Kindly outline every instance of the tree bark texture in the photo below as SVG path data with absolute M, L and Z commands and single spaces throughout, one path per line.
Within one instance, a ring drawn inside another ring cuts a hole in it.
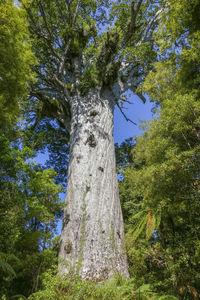
M 124 235 L 123 220 L 119 198 L 117 177 L 116 172 L 115 153 L 113 137 L 113 118 L 114 102 L 111 94 L 107 92 L 100 96 L 97 91 L 93 90 L 85 97 L 75 97 L 71 103 L 71 110 L 72 116 L 70 142 L 70 158 L 68 172 L 68 181 L 66 203 L 64 211 L 63 227 L 62 231 L 59 258 L 59 267 L 60 273 L 68 273 L 71 266 L 76 266 L 81 277 L 87 279 L 98 281 L 102 281 L 112 277 L 116 272 L 128 278 L 128 269 L 124 243 Z

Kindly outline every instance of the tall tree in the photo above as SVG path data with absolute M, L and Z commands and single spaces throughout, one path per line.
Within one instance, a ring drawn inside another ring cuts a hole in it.
M 124 93 L 128 90 L 135 91 L 148 71 L 150 62 L 156 58 L 151 37 L 161 10 L 156 1 L 143 0 L 133 1 L 114 1 L 72 0 L 44 1 L 34 0 L 28 5 L 22 1 L 27 10 L 29 17 L 30 30 L 33 36 L 35 51 L 39 64 L 36 68 L 38 79 L 30 94 L 30 98 L 34 107 L 41 117 L 45 115 L 54 118 L 70 135 L 70 155 L 68 173 L 67 195 L 64 215 L 60 249 L 60 273 L 67 273 L 70 267 L 78 263 L 79 274 L 84 278 L 103 280 L 112 276 L 114 272 L 118 272 L 124 276 L 128 276 L 128 271 L 124 243 L 124 236 L 123 221 L 118 192 L 118 187 L 115 168 L 115 158 L 113 138 L 113 111 L 116 104 L 124 115 L 120 102 Z M 144 101 L 144 97 L 139 93 L 140 98 Z M 68 261 L 68 265 L 62 261 Z

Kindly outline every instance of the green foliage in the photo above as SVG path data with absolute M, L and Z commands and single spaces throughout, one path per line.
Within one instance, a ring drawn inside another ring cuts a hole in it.
M 80 88 L 81 92 L 83 95 L 87 93 L 90 89 L 90 88 L 95 87 L 97 86 L 99 82 L 98 79 L 98 72 L 95 65 L 90 65 L 85 71 L 82 75 L 81 77 L 81 81 Z
M 58 244 L 58 239 L 54 239 L 57 232 L 57 223 L 61 218 L 63 205 L 59 198 L 59 193 L 64 190 L 55 183 L 54 179 L 57 175 L 55 171 L 51 168 L 45 169 L 40 166 L 35 165 L 34 160 L 36 153 L 39 147 L 33 146 L 28 138 L 28 133 L 25 134 L 23 128 L 26 122 L 24 118 L 20 124 L 19 120 L 27 102 L 25 99 L 30 87 L 30 82 L 33 82 L 35 76 L 31 69 L 35 61 L 31 48 L 31 43 L 27 26 L 26 11 L 9 0 L 0 2 L 0 32 L 1 36 L 0 43 L 0 87 L 1 91 L 0 100 L 1 100 L 0 111 L 0 188 L 0 294 L 4 299 L 13 297 L 19 299 L 25 298 L 32 292 L 37 290 L 40 285 L 40 274 L 49 268 L 51 264 L 57 262 Z
M 143 92 L 144 91 L 150 95 L 151 99 L 160 103 L 165 99 L 173 99 L 174 91 L 178 92 L 179 94 L 183 94 L 196 91 L 198 94 L 200 81 L 199 72 L 199 61 L 200 53 L 199 46 L 200 38 L 199 15 L 199 0 L 193 0 L 191 1 L 168 1 L 167 4 L 168 9 L 164 14 L 158 30 L 155 35 L 156 42 L 159 48 L 159 62 L 154 65 L 154 71 L 150 72 L 150 73 L 145 80 Z
M 117 142 L 115 145 L 116 163 L 117 167 L 120 168 L 121 166 L 121 168 L 131 165 L 129 164 L 133 164 L 132 151 L 132 149 L 134 145 L 133 138 L 128 138 L 130 139 L 127 139 L 119 145 Z
M 55 184 L 54 179 L 56 172 L 51 169 L 44 170 L 43 168 L 34 164 L 35 151 L 28 143 L 22 128 L 26 120 L 20 123 L 19 118 L 26 104 L 25 98 L 28 92 L 30 84 L 34 79 L 34 75 L 31 68 L 35 60 L 32 52 L 25 12 L 22 8 L 17 6 L 11 1 L 1 1 L 0 8 L 0 31 L 1 35 L 0 44 L 0 74 L 1 78 L 0 83 L 1 93 L 0 98 L 1 102 L 0 109 L 1 118 L 0 127 L 0 217 L 0 295 L 8 296 L 8 298 L 17 294 L 28 295 L 33 291 L 38 289 L 40 282 L 39 275 L 47 269 L 57 259 L 58 243 L 53 243 L 53 238 L 56 233 L 56 225 L 62 213 L 62 204 L 58 196 L 63 189 Z
M 28 125 L 24 131 L 24 139 L 26 144 L 37 153 L 43 153 L 48 152 L 48 158 L 45 164 L 45 168 L 53 168 L 57 174 L 55 178 L 55 182 L 62 185 L 62 186 L 66 187 L 66 183 L 69 154 L 69 148 L 68 144 L 69 140 L 69 134 L 66 133 L 66 130 L 59 126 L 59 125 L 56 121 L 49 118 L 45 118 L 41 117 L 42 121 L 38 120 L 39 116 L 35 119 L 34 115 L 34 121 L 31 117 L 31 112 L 27 109 L 25 118 Z
M 4 253 L 0 253 L 0 269 L 2 273 L 5 277 L 4 276 L 4 280 L 9 281 L 16 277 L 16 274 L 14 270 L 9 262 L 10 260 L 17 259 L 14 255 L 7 255 Z
M 199 165 L 199 135 L 200 125 L 199 78 L 199 27 L 195 17 L 199 12 L 194 10 L 200 5 L 196 2 L 179 1 L 175 3 L 170 2 L 172 9 L 167 11 L 156 35 L 157 42 L 161 51 L 160 59 L 146 78 L 143 85 L 143 91 L 149 94 L 150 98 L 158 104 L 154 120 L 149 123 L 145 123 L 141 126 L 145 131 L 141 137 L 137 138 L 136 145 L 132 151 L 134 164 L 130 168 L 123 171 L 125 179 L 120 185 L 122 207 L 124 211 L 127 234 L 126 235 L 128 256 L 130 264 L 130 272 L 139 284 L 151 284 L 159 291 L 168 291 L 181 299 L 198 299 L 199 295 L 200 277 L 199 278 L 200 266 L 196 254 L 199 250 L 199 231 L 200 227 L 199 220 L 199 176 L 200 170 Z
M 160 23 L 160 29 L 157 34 L 162 37 L 162 41 L 163 45 L 167 46 L 171 48 L 171 47 L 175 41 L 178 43 L 176 46 L 181 46 L 186 43 L 186 39 L 184 42 L 184 39 L 188 37 L 188 35 L 192 34 L 200 29 L 199 24 L 199 5 L 200 5 L 198 0 L 192 0 L 189 2 L 186 0 L 182 0 L 184 1 L 179 0 L 175 2 L 170 0 L 166 2 L 168 10 L 166 10 L 164 17 L 163 15 L 162 23 Z
M 125 180 L 120 183 L 122 206 L 125 212 L 125 219 L 127 232 L 127 245 L 128 253 L 132 275 L 146 283 L 154 284 L 160 290 L 165 291 L 169 290 L 172 294 L 193 299 L 193 295 L 199 294 L 199 263 L 195 254 L 198 252 L 200 239 L 199 232 L 200 227 L 199 220 L 199 195 L 199 158 L 199 153 L 200 104 L 194 92 L 183 96 L 177 95 L 172 99 L 165 99 L 162 103 L 161 111 L 155 119 L 149 123 L 143 136 L 137 139 L 137 143 L 133 150 L 135 166 L 124 170 Z M 148 268 L 148 277 L 144 274 Z
M 101 284 L 98 284 L 94 282 L 83 280 L 78 276 L 72 272 L 72 274 L 62 278 L 58 275 L 56 275 L 57 271 L 58 270 L 54 269 L 44 274 L 43 279 L 43 290 L 37 292 L 31 295 L 28 299 L 33 300 L 54 299 L 59 300 L 64 299 L 71 300 L 69 299 L 84 300 L 92 299 L 117 300 L 123 299 L 127 300 L 131 299 L 138 300 L 144 300 L 153 299 L 158 300 L 165 299 L 174 300 L 178 298 L 171 296 L 165 296 L 166 298 L 153 291 L 153 287 L 149 285 L 144 285 L 136 289 L 133 280 L 127 280 L 125 281 L 118 275 Z
M 57 195 L 63 190 L 54 183 L 55 171 L 51 169 L 43 170 L 38 165 L 37 167 L 30 161 L 34 156 L 31 149 L 24 145 L 23 149 L 19 151 L 20 147 L 18 139 L 12 139 L 12 145 L 10 140 L 11 134 L 15 133 L 10 131 L 10 135 L 6 137 L 3 133 L 0 137 L 1 141 L 1 149 L 0 153 L 1 161 L 1 169 L 0 190 L 1 194 L 0 215 L 1 219 L 0 228 L 0 295 L 5 294 L 11 296 L 17 294 L 28 295 L 32 291 L 37 290 L 40 284 L 39 274 L 43 272 L 51 265 L 53 261 L 56 263 L 58 247 L 56 242 L 53 242 L 53 238 L 56 233 L 56 227 L 62 213 L 62 209 L 63 205 Z
M 0 34 L 1 38 L 0 43 L 0 88 L 1 92 L 0 99 L 0 113 L 1 111 L 0 120 L 1 118 L 0 127 L 4 126 L 10 122 L 12 123 L 19 115 L 20 106 L 23 102 L 23 97 L 27 94 L 30 81 L 34 81 L 34 75 L 31 69 L 31 67 L 35 62 L 34 56 L 31 50 L 31 45 L 26 20 L 25 11 L 15 6 L 12 0 L 3 0 L 0 4 Z

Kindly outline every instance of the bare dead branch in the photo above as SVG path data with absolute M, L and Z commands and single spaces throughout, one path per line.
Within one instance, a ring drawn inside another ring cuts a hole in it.
M 42 2 L 40 0 L 39 5 L 39 6 L 41 13 L 42 19 L 43 17 L 45 27 L 49 35 L 49 37 L 51 40 L 52 42 L 52 33 L 49 28 L 47 21 L 45 12 L 43 6 Z
M 146 103 L 146 98 L 140 93 L 136 93 L 137 96 L 141 99 L 143 103 Z
M 51 79 L 47 77 L 43 74 L 37 69 L 35 71 L 41 79 L 43 81 L 48 85 L 46 86 L 52 87 L 52 85 L 55 89 L 55 84 L 54 83 Z
M 127 121 L 131 122 L 132 124 L 137 125 L 134 121 L 127 117 L 125 113 L 124 113 L 122 109 L 118 103 L 117 101 L 116 103 L 120 111 L 126 120 Z

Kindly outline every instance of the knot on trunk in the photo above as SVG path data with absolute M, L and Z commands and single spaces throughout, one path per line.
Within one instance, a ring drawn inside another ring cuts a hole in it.
M 63 219 L 62 228 L 63 228 L 69 223 L 70 219 L 70 215 L 68 214 L 66 214 Z
M 98 113 L 96 110 L 92 110 L 90 113 L 91 118 L 92 117 L 95 117 Z
M 117 229 L 117 234 L 120 239 L 121 239 L 120 231 L 118 230 Z
M 80 163 L 80 159 L 82 158 L 82 155 L 78 155 L 77 158 L 77 163 Z
M 68 255 L 71 251 L 72 249 L 72 243 L 68 238 L 64 247 L 65 250 Z
M 87 194 L 90 190 L 90 186 L 86 186 L 86 192 Z
M 96 147 L 97 144 L 95 138 L 93 134 L 90 134 L 88 138 L 87 139 L 85 144 L 89 143 L 88 144 L 89 146 L 93 148 Z

